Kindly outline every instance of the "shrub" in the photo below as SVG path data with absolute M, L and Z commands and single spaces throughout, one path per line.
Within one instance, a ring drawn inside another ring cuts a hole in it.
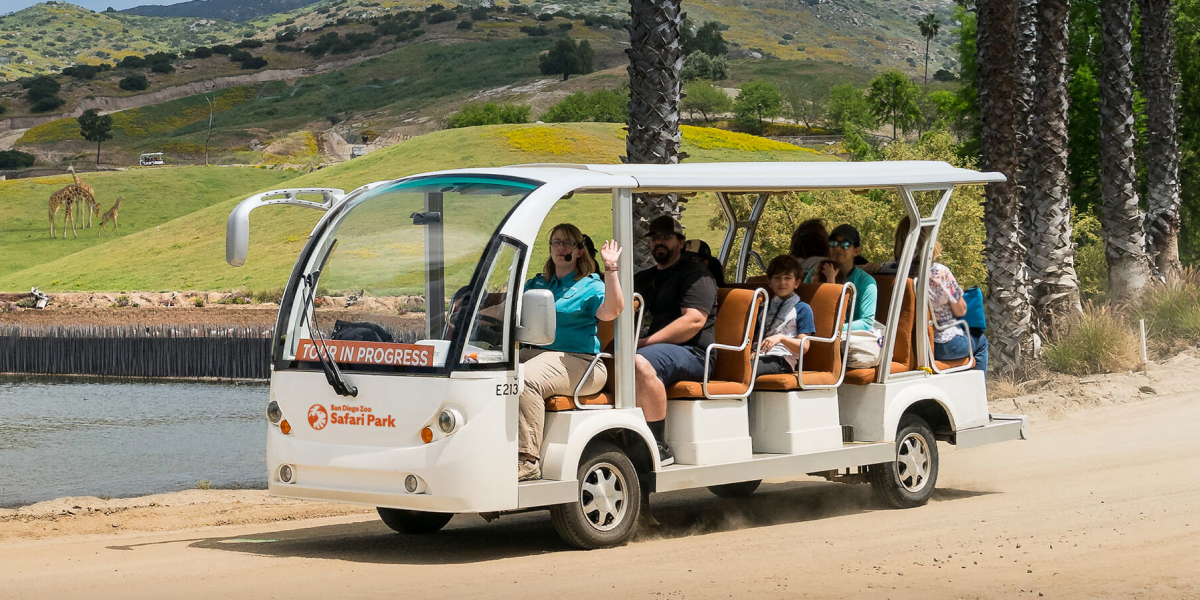
M 156 63 L 151 67 L 151 71 L 157 73 L 162 73 L 166 74 L 173 73 L 177 70 L 169 63 Z
M 475 21 L 480 21 L 487 20 L 489 15 L 487 9 L 482 7 L 477 7 L 472 9 L 469 13 L 470 18 Z
M 7 151 L 0 151 L 0 168 L 25 168 L 33 166 L 35 162 L 35 156 L 27 153 L 15 150 L 9 150 Z
M 1176 342 L 1200 342 L 1200 271 L 1193 268 L 1187 268 L 1176 277 L 1164 282 L 1155 281 L 1144 289 L 1139 305 L 1135 310 L 1136 317 L 1146 319 L 1147 334 L 1172 346 Z
M 553 106 L 542 116 L 541 120 L 547 122 L 595 122 L 622 123 L 626 122 L 628 115 L 628 103 L 626 97 L 616 92 L 609 90 L 599 90 L 590 94 L 583 92 L 572 94 Z
M 119 81 L 119 85 L 120 89 L 128 91 L 140 91 L 148 88 L 148 82 L 145 76 L 140 74 L 135 74 L 124 78 Z
M 212 51 L 216 54 L 229 55 L 236 49 L 232 46 L 227 44 L 220 44 L 212 47 Z
M 100 70 L 99 67 L 91 65 L 75 65 L 71 67 L 64 68 L 61 73 L 76 79 L 85 80 L 93 80 Z
M 193 49 L 193 55 L 197 58 L 202 59 L 211 57 L 214 53 L 212 48 L 201 46 Z
M 256 303 L 279 303 L 284 293 L 284 289 L 280 286 L 275 288 L 255 291 L 250 294 L 251 299 Z
M 518 4 L 511 4 L 508 9 L 511 14 L 524 15 L 529 13 L 529 8 L 525 6 Z
M 231 62 L 241 62 L 253 57 L 248 51 L 238 49 L 231 52 L 229 56 Z
M 123 294 L 118 296 L 114 302 L 110 306 L 115 308 L 122 307 L 126 307 L 130 306 L 131 302 L 129 296 Z
M 687 56 L 680 72 L 681 81 L 688 81 L 700 79 L 714 81 L 724 80 L 728 77 L 729 69 L 728 62 L 723 56 L 714 58 L 702 52 L 696 52 Z
M 50 112 L 59 108 L 65 105 L 65 100 L 56 96 L 52 96 L 42 98 L 36 101 L 31 108 L 31 112 L 38 113 Z
M 541 22 L 549 22 L 555 18 L 555 13 L 542 13 L 537 16 L 536 19 Z
M 245 49 L 261 48 L 264 44 L 262 40 L 254 39 L 244 39 L 234 44 L 234 48 Z
M 203 297 L 197 296 L 191 300 L 191 304 L 199 309 L 205 305 L 205 301 Z
M 4 104 L 0 104 L 0 115 L 5 114 L 3 113 L 7 112 L 7 108 Z
M 282 31 L 276 32 L 275 37 L 275 42 L 292 42 L 298 40 L 299 31 L 296 27 L 290 26 Z
M 456 28 L 460 30 L 471 30 L 474 24 L 472 20 L 468 19 L 464 19 L 458 23 Z
M 1072 322 L 1065 333 L 1053 344 L 1049 345 L 1044 352 L 1045 361 L 1053 371 L 1074 375 L 1081 375 L 1116 372 L 1134 368 L 1139 363 L 1139 347 L 1137 337 L 1127 322 L 1110 306 L 1096 307 L 1090 303 L 1085 308 L 1083 316 Z
M 131 55 L 125 57 L 117 64 L 117 68 L 130 70 L 133 69 L 139 69 L 148 67 L 148 63 L 144 58 L 137 56 Z
M 145 56 L 145 61 L 151 65 L 165 63 L 169 63 L 179 58 L 177 54 L 166 52 L 154 52 L 156 53 L 149 54 Z
M 522 26 L 518 29 L 530 37 L 538 37 L 550 35 L 550 30 L 543 25 L 540 24 L 536 26 Z
M 268 60 L 262 57 L 251 56 L 241 61 L 240 68 L 250 70 L 263 68 L 268 65 Z
M 452 11 L 440 10 L 429 15 L 426 20 L 430 24 L 436 24 L 456 20 L 456 14 Z
M 463 107 L 461 111 L 451 116 L 449 121 L 452 128 L 468 127 L 485 125 L 527 123 L 529 122 L 530 107 L 526 105 L 510 104 L 504 104 L 498 105 L 490 102 L 485 104 L 469 104 Z
M 565 22 L 558 25 L 558 29 L 562 31 L 568 31 L 573 29 L 573 23 L 569 22 Z

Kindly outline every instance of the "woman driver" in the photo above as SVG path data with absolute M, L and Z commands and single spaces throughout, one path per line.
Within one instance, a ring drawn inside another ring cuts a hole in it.
M 524 366 L 524 386 L 520 397 L 518 422 L 519 480 L 532 480 L 541 478 L 539 458 L 545 418 L 545 399 L 555 395 L 572 395 L 595 355 L 602 351 L 596 329 L 598 320 L 610 321 L 616 318 L 625 306 L 617 275 L 617 262 L 622 250 L 615 241 L 609 240 L 602 247 L 599 254 L 606 268 L 602 283 L 594 260 L 586 251 L 583 233 L 573 224 L 559 224 L 550 232 L 550 254 L 543 271 L 525 284 L 525 290 L 544 289 L 554 292 L 556 311 L 556 327 L 554 342 L 544 347 L 522 349 L 520 359 Z M 607 381 L 607 371 L 603 362 L 598 362 L 579 391 L 581 395 L 598 393 Z

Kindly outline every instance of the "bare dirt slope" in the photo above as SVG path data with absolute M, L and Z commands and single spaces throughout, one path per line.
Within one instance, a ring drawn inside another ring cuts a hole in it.
M 1115 376 L 1082 384 L 1087 393 L 1056 389 L 1016 401 L 1019 406 L 1055 406 L 1034 421 L 1033 439 L 960 451 L 942 444 L 939 490 L 928 506 L 904 511 L 882 509 L 867 488 L 803 479 L 769 481 L 748 500 L 719 500 L 703 490 L 655 496 L 652 506 L 661 525 L 623 548 L 587 553 L 564 550 L 544 513 L 506 516 L 491 525 L 472 515 L 457 516 L 443 533 L 427 537 L 396 536 L 370 514 L 356 513 L 288 523 L 268 521 L 326 515 L 359 509 L 265 499 L 260 492 L 194 492 L 157 499 L 173 507 L 151 506 L 144 500 L 86 501 L 111 509 L 90 511 L 73 499 L 0 513 L 0 598 L 109 598 L 214 597 L 371 598 L 416 595 L 423 597 L 555 598 L 593 596 L 623 598 L 1200 598 L 1200 392 L 1189 386 L 1195 360 L 1186 356 L 1179 364 L 1152 369 L 1148 380 L 1157 393 L 1139 392 L 1143 376 Z

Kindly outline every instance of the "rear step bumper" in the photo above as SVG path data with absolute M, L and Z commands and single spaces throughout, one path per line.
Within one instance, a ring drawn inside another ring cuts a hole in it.
M 1029 418 L 1025 415 L 990 414 L 990 424 L 984 426 L 961 430 L 956 433 L 955 438 L 956 448 L 962 449 L 1013 440 L 1028 440 Z

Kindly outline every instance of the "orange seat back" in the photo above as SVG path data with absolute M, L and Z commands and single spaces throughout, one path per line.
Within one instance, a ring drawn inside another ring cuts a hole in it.
M 915 351 L 915 327 L 916 299 L 913 279 L 907 277 L 894 343 L 892 361 L 904 365 L 908 371 L 916 368 Z M 876 320 L 886 325 L 893 296 L 895 276 L 889 275 L 876 275 L 877 291 Z
M 798 286 L 797 291 L 803 301 L 812 308 L 816 337 L 831 338 L 837 334 L 841 326 L 848 320 L 851 308 L 849 293 L 843 300 L 842 324 L 837 322 L 838 312 L 838 301 L 842 294 L 843 286 L 838 284 L 822 283 L 809 283 Z M 809 350 L 804 357 L 803 367 L 805 371 L 819 371 L 840 374 L 842 367 L 842 347 L 840 340 L 832 342 L 811 342 Z
M 715 326 L 715 343 L 739 347 L 746 338 L 748 323 L 750 328 L 755 328 L 762 306 L 762 298 L 752 290 L 723 288 L 718 291 L 718 308 Z M 740 383 L 749 387 L 753 374 L 753 353 L 755 340 L 751 340 L 742 351 L 714 350 L 712 360 L 716 361 L 710 381 L 726 381 Z

